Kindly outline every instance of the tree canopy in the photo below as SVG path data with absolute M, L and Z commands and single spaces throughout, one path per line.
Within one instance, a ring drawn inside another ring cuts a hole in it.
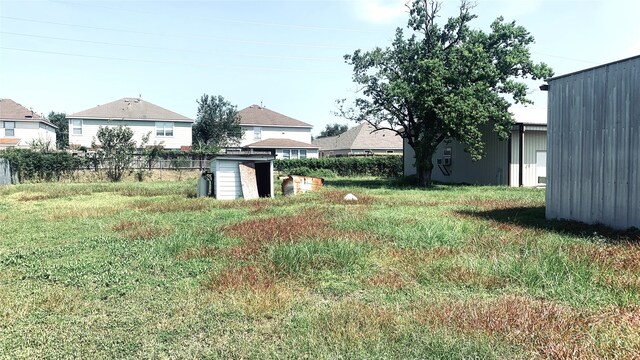
M 347 131 L 349 129 L 348 125 L 344 124 L 341 124 L 336 123 L 332 124 L 328 124 L 326 125 L 324 130 L 322 131 L 318 137 L 319 138 L 327 137 L 336 136 Z
M 92 142 L 92 147 L 97 149 L 96 155 L 99 161 L 106 166 L 108 178 L 113 181 L 120 181 L 125 173 L 131 166 L 136 148 L 136 143 L 133 138 L 134 134 L 133 130 L 126 126 L 121 125 L 115 127 L 103 126 L 99 126 L 96 136 L 99 143 L 94 139 Z M 146 135 L 143 139 L 141 147 L 144 147 L 150 136 Z
M 68 121 L 65 113 L 57 113 L 52 111 L 47 115 L 47 120 L 58 127 L 56 130 L 56 145 L 57 149 L 61 150 L 67 148 L 69 144 Z
M 216 151 L 220 148 L 234 145 L 242 139 L 243 132 L 239 124 L 240 118 L 238 114 L 236 106 L 227 101 L 221 96 L 210 96 L 205 94 L 197 101 L 198 107 L 196 120 L 192 130 L 194 148 L 198 150 Z
M 534 63 L 530 58 L 529 46 L 535 40 L 524 27 L 499 17 L 491 24 L 489 32 L 473 29 L 468 24 L 478 16 L 471 13 L 473 6 L 466 0 L 461 1 L 458 15 L 450 18 L 441 26 L 436 20 L 442 4 L 436 1 L 415 0 L 409 5 L 408 36 L 398 27 L 392 45 L 385 48 L 376 48 L 370 51 L 356 50 L 353 54 L 345 55 L 345 62 L 353 67 L 353 81 L 362 87 L 362 97 L 356 99 L 352 107 L 347 106 L 345 100 L 339 100 L 339 114 L 359 122 L 368 122 L 378 129 L 387 129 L 397 132 L 414 149 L 418 186 L 431 186 L 432 158 L 438 145 L 446 139 L 456 140 L 466 145 L 465 149 L 475 161 L 483 157 L 485 145 L 482 140 L 481 127 L 488 124 L 503 139 L 508 136 L 514 120 L 508 110 L 512 103 L 532 103 L 527 97 L 528 86 L 518 79 L 539 79 L 552 76 L 552 70 L 544 63 Z

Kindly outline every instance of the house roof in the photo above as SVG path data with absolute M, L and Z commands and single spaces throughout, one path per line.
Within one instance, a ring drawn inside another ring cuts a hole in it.
M 252 105 L 240 111 L 239 110 L 240 120 L 240 125 L 278 126 L 295 127 L 311 128 L 314 126 L 301 121 L 276 112 L 258 105 Z
M 364 123 L 356 126 L 337 136 L 314 139 L 312 142 L 314 145 L 319 146 L 321 151 L 356 149 L 402 149 L 403 145 L 402 138 L 393 131 L 389 130 L 381 130 L 375 131 L 374 127 L 368 123 Z
M 40 115 L 27 108 L 20 104 L 10 99 L 0 99 L 0 120 L 13 120 L 18 121 L 33 122 L 44 123 L 55 128 L 58 128 L 56 126 L 45 119 Z
M 194 120 L 138 98 L 124 98 L 75 113 L 67 116 L 67 118 L 92 119 L 107 119 L 130 120 L 161 120 L 179 122 L 193 122 Z
M 547 108 L 543 107 L 526 106 L 510 106 L 509 111 L 514 115 L 514 119 L 516 123 L 526 124 L 545 125 L 547 124 Z
M 317 149 L 318 147 L 311 144 L 289 139 L 283 139 L 271 138 L 249 144 L 244 147 L 251 148 L 304 148 Z

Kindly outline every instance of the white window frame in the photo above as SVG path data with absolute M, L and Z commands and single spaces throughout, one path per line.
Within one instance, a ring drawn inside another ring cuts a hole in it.
M 4 125 L 3 125 L 5 129 L 5 136 L 11 136 L 11 137 L 15 136 L 15 122 L 13 121 L 4 121 Z M 10 126 L 8 125 L 11 124 Z
M 155 122 L 156 137 L 173 137 L 174 135 L 174 123 L 172 122 Z
M 82 135 L 83 133 L 83 120 L 81 119 L 70 119 L 70 135 Z
M 254 139 L 255 140 L 261 140 L 261 127 L 253 127 Z

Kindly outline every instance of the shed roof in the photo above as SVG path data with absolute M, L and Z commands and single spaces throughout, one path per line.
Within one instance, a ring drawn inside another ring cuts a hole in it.
M 249 144 L 244 147 L 251 148 L 305 148 L 318 149 L 318 146 L 294 140 L 288 139 L 283 139 L 271 138 Z
M 138 98 L 124 98 L 105 104 L 101 105 L 69 115 L 68 118 L 91 119 L 111 119 L 134 120 L 158 120 L 180 122 L 192 122 L 194 120 Z
M 524 124 L 547 125 L 547 107 L 523 106 L 510 106 L 509 111 L 514 115 L 514 119 L 516 123 Z
M 277 126 L 294 127 L 312 128 L 312 125 L 279 113 L 258 105 L 252 105 L 239 111 L 241 125 Z
M 27 108 L 20 104 L 10 99 L 0 99 L 0 120 L 13 120 L 18 121 L 33 122 L 44 123 L 55 128 L 58 128 L 56 126 L 45 119 L 40 115 Z
M 343 133 L 336 136 L 314 139 L 312 143 L 317 146 L 322 150 L 364 149 L 402 149 L 402 138 L 393 131 L 389 130 L 381 130 L 375 131 L 374 127 L 366 122 L 350 129 Z

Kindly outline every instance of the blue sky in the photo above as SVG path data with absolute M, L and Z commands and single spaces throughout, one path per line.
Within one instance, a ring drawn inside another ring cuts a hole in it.
M 314 125 L 313 133 L 318 134 L 327 123 L 348 121 L 334 117 L 335 99 L 355 99 L 357 87 L 352 83 L 350 67 L 344 63 L 342 56 L 357 50 L 389 45 L 396 27 L 404 27 L 408 16 L 402 0 L 302 1 L 74 1 L 59 0 L 39 1 L 0 1 L 0 98 L 10 98 L 45 115 L 51 111 L 73 113 L 125 97 L 141 96 L 145 100 L 195 119 L 197 108 L 196 101 L 202 94 L 221 95 L 241 109 L 252 104 L 262 104 L 271 109 Z M 484 29 L 500 14 L 526 27 L 537 40 L 531 49 L 533 60 L 548 63 L 558 75 L 640 54 L 640 1 L 633 0 L 478 0 L 474 12 L 480 17 L 472 23 L 473 27 Z M 546 98 L 533 82 L 531 97 L 538 106 L 545 106 Z M 445 0 L 441 15 L 446 17 L 455 13 L 459 2 Z

